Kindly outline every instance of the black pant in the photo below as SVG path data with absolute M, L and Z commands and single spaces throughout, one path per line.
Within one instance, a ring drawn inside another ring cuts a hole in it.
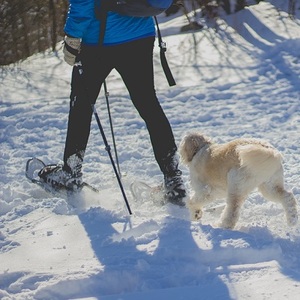
M 83 157 L 87 144 L 90 131 L 90 126 L 92 115 L 91 103 L 95 103 L 103 83 L 105 79 L 114 68 L 119 72 L 129 92 L 132 102 L 145 122 L 149 133 L 155 157 L 162 172 L 166 174 L 166 158 L 177 151 L 171 127 L 158 101 L 154 87 L 153 58 L 154 37 L 150 37 L 114 46 L 103 47 L 87 46 L 83 45 L 80 54 L 78 58 L 81 62 L 81 66 L 74 66 L 72 76 L 70 103 L 70 108 L 64 158 L 65 165 L 70 156 L 76 154 Z

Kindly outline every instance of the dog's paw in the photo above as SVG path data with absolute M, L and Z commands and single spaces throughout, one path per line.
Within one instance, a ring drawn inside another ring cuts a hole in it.
M 232 229 L 234 228 L 236 224 L 235 223 L 230 221 L 223 220 L 218 223 L 218 227 L 220 227 L 226 229 Z
M 193 221 L 197 221 L 201 219 L 203 214 L 201 207 L 197 202 L 190 198 L 190 199 L 187 200 L 187 206 L 189 210 L 191 219 Z
M 203 214 L 201 209 L 197 209 L 199 210 L 195 210 L 192 215 L 192 219 L 195 221 L 197 221 L 201 219 L 202 218 L 202 214 Z

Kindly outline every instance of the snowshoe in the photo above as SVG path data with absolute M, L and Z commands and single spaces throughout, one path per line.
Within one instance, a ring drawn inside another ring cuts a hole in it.
M 133 198 L 137 201 L 144 203 L 150 201 L 148 200 L 152 201 L 155 205 L 161 206 L 165 204 L 166 204 L 166 202 L 164 196 L 164 190 L 163 185 L 160 185 L 153 187 L 143 182 L 139 181 L 134 181 L 130 186 L 130 188 Z
M 163 184 L 155 186 L 151 186 L 143 182 L 139 181 L 136 181 L 131 184 L 130 189 L 134 199 L 138 201 L 143 203 L 148 201 L 152 201 L 155 205 L 162 206 L 168 203 L 171 203 L 182 207 L 185 206 L 184 200 L 186 196 L 186 191 L 181 189 L 176 191 L 174 190 L 168 192 Z
M 47 165 L 41 160 L 37 158 L 32 158 L 27 161 L 25 175 L 31 182 L 36 184 L 45 190 L 55 195 L 67 195 L 71 194 L 75 192 L 80 192 L 83 187 L 87 187 L 95 192 L 99 192 L 98 190 L 87 183 L 86 182 L 82 182 L 81 178 L 74 178 L 62 170 L 62 166 L 58 165 Z

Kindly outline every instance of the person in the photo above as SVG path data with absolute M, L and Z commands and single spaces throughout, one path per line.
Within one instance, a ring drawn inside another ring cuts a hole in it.
M 40 171 L 40 178 L 54 186 L 64 185 L 73 190 L 80 188 L 82 182 L 82 165 L 90 131 L 90 125 L 93 112 L 91 104 L 95 103 L 105 79 L 113 69 L 117 70 L 126 86 L 133 104 L 144 121 L 148 130 L 155 158 L 164 177 L 164 187 L 167 201 L 183 206 L 186 195 L 186 190 L 182 178 L 182 173 L 178 166 L 179 162 L 176 145 L 170 124 L 157 98 L 154 84 L 153 51 L 156 32 L 153 17 L 131 17 L 112 12 L 107 13 L 105 32 L 101 32 L 100 20 L 96 18 L 94 0 L 79 1 L 75 0 L 70 0 L 68 13 L 64 29 L 66 35 L 64 42 L 64 60 L 73 67 L 71 83 L 70 106 L 67 133 L 63 161 L 63 165 L 55 165 L 47 166 Z

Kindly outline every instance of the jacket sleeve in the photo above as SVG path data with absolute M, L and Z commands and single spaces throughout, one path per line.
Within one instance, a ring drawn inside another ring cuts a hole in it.
M 64 29 L 65 33 L 73 37 L 82 38 L 85 32 L 94 18 L 94 0 L 69 0 L 69 9 Z

